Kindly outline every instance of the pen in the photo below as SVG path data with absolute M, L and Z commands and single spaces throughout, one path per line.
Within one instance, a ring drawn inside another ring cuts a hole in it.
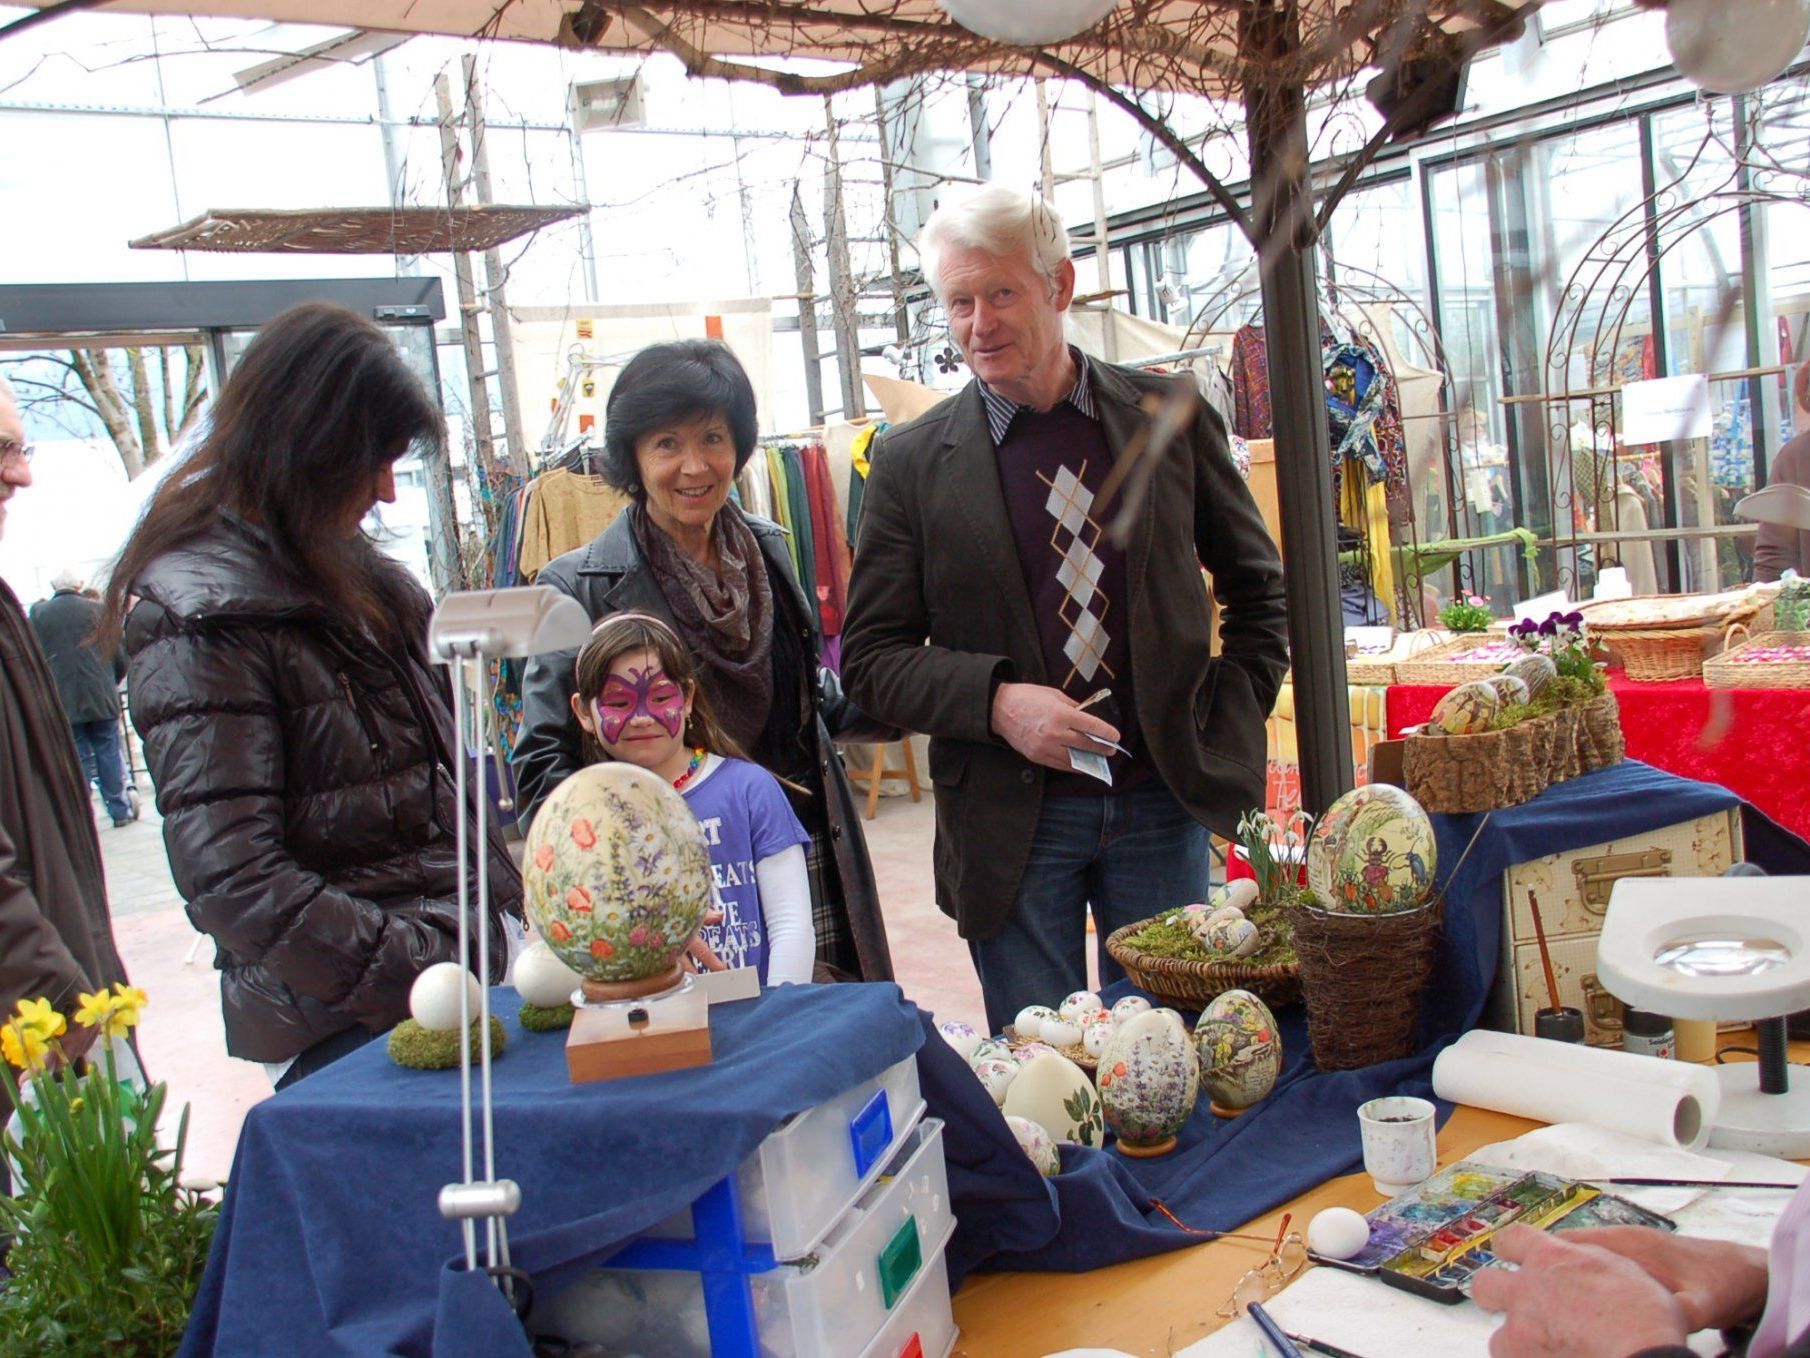
M 1328 1358 L 1359 1358 L 1359 1356 L 1347 1350 L 1314 1338 L 1289 1333 L 1286 1337 L 1299 1346 L 1324 1355 Z
M 1078 703 L 1075 711 L 1082 711 L 1111 696 L 1111 688 L 1102 688 Z
M 1275 1351 L 1279 1358 L 1303 1358 L 1299 1350 L 1268 1314 L 1260 1303 L 1252 1302 L 1247 1309 L 1249 1316 L 1262 1332 L 1266 1341 Z
M 1693 1188 L 1764 1189 L 1796 1190 L 1800 1184 L 1773 1182 L 1725 1181 L 1714 1180 L 1642 1177 L 1603 1177 L 1584 1181 L 1595 1184 L 1611 1184 L 1627 1186 Z

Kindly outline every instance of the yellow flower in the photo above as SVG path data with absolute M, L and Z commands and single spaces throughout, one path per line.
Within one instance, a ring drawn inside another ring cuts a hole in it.
M 23 1028 L 33 1030 L 44 1040 L 62 1035 L 67 1030 L 67 1023 L 63 1016 L 53 1008 L 47 999 L 24 999 L 18 1003 L 16 1023 Z
M 108 990 L 104 989 L 92 994 L 79 993 L 79 1006 L 74 1017 L 77 1023 L 90 1028 L 98 1026 L 107 1020 L 114 1007 L 113 997 Z
M 119 1036 L 140 1022 L 142 1009 L 148 1004 L 148 995 L 140 988 L 117 982 L 114 987 L 113 1016 L 108 1029 L 108 1036 Z
M 0 1055 L 10 1064 L 24 1071 L 37 1072 L 46 1068 L 49 1040 L 35 1028 L 24 1026 L 17 1020 L 0 1028 Z

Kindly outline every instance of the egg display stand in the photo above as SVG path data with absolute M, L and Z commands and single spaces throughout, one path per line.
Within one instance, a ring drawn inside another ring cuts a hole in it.
M 713 1059 L 708 1017 L 709 997 L 692 976 L 682 976 L 676 985 L 651 996 L 620 995 L 621 988 L 585 981 L 575 997 L 574 1018 L 567 1037 L 566 1054 L 571 1082 L 579 1084 L 707 1065 Z
M 1296 920 L 1296 941 L 1314 1065 L 1324 1072 L 1361 1068 L 1412 1054 L 1421 993 L 1432 971 L 1441 917 L 1439 901 L 1411 911 L 1372 915 L 1338 914 L 1303 905 Z

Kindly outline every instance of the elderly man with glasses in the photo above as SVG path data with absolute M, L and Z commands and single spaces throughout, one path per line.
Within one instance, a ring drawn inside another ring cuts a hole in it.
M 112 934 L 98 838 L 80 766 L 50 671 L 16 595 L 0 580 L 0 1012 L 11 1013 L 22 999 L 45 998 L 67 1017 L 75 1012 L 79 995 L 127 979 Z M 30 461 L 20 410 L 9 386 L 0 378 L 0 530 L 3 534 L 13 495 L 31 484 Z M 61 1040 L 65 1057 L 76 1059 L 98 1030 L 71 1024 Z M 0 1095 L 0 1119 L 8 1112 Z

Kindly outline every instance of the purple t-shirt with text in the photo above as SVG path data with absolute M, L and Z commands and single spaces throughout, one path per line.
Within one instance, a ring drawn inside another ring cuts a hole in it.
M 726 758 L 705 778 L 681 791 L 704 830 L 711 861 L 714 882 L 726 916 L 722 924 L 701 929 L 703 939 L 729 967 L 755 966 L 763 983 L 767 981 L 767 931 L 760 906 L 755 863 L 811 841 L 774 776 L 756 763 Z

